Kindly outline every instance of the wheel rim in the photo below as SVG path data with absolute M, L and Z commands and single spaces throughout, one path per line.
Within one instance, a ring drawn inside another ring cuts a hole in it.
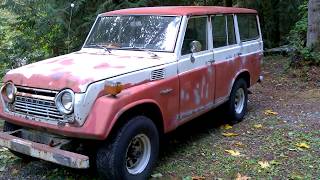
M 245 94 L 243 89 L 241 88 L 240 88 L 236 91 L 235 102 L 235 110 L 237 114 L 241 114 L 244 108 L 245 100 Z
M 126 167 L 129 173 L 134 175 L 143 172 L 147 166 L 149 162 L 151 154 L 151 144 L 149 138 L 145 135 L 143 134 L 139 134 L 132 139 L 127 149 L 126 158 Z

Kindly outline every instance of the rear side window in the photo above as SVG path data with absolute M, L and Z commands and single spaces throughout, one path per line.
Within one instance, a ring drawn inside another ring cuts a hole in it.
M 224 46 L 236 44 L 236 39 L 234 26 L 233 15 L 215 15 L 217 16 L 212 16 L 211 19 L 213 30 L 213 44 L 214 48 L 222 47 Z
M 213 36 L 213 44 L 214 48 L 222 47 L 227 45 L 226 27 L 226 25 L 225 16 L 217 15 L 218 16 L 213 16 L 212 18 Z
M 208 49 L 207 42 L 207 17 L 194 17 L 189 19 L 185 35 L 181 54 L 183 55 L 191 53 L 190 48 L 190 43 L 193 41 L 198 41 L 201 43 L 202 47 L 202 51 L 204 51 Z
M 256 15 L 246 14 L 239 14 L 238 16 L 237 14 L 239 28 L 240 38 L 242 42 L 257 39 L 259 38 L 259 34 L 257 20 Z
M 234 24 L 233 15 L 228 15 L 227 18 L 228 35 L 228 45 L 231 45 L 236 44 L 236 38 Z

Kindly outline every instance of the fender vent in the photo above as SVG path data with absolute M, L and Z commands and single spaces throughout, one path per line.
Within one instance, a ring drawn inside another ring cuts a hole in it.
M 157 70 L 153 70 L 151 73 L 151 79 L 152 81 L 157 80 L 164 79 L 165 74 L 164 73 L 164 69 L 159 69 Z

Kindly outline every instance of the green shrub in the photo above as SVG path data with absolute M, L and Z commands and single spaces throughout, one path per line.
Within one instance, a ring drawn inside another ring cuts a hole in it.
M 308 65 L 320 65 L 320 54 L 319 52 L 315 52 L 311 49 L 306 46 L 307 41 L 308 21 L 308 1 L 304 1 L 304 2 L 299 8 L 299 15 L 301 18 L 295 25 L 293 29 L 290 32 L 290 34 L 288 38 L 290 45 L 294 48 L 294 52 L 292 54 L 292 60 L 291 65 L 295 66 Z

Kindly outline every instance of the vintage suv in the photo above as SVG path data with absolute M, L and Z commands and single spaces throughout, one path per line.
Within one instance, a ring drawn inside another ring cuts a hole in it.
M 16 155 L 23 158 L 34 157 L 69 167 L 83 169 L 93 165 L 102 176 L 108 179 L 148 179 L 158 155 L 160 137 L 192 119 L 220 105 L 224 105 L 230 121 L 240 121 L 246 113 L 248 97 L 248 88 L 261 80 L 261 65 L 263 54 L 263 44 L 257 11 L 249 9 L 218 7 L 173 7 L 136 8 L 113 11 L 101 14 L 97 18 L 89 35 L 80 51 L 31 64 L 8 72 L 4 78 L 1 94 L 0 117 L 5 120 L 4 132 L 0 133 L 0 145 L 8 148 Z

